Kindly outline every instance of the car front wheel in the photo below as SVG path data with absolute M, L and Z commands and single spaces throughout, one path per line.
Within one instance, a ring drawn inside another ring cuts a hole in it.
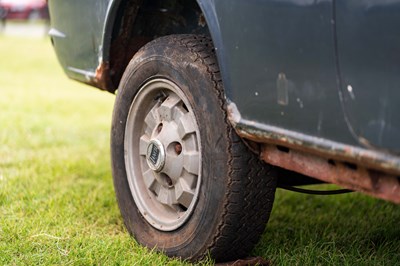
M 122 216 L 129 232 L 143 245 L 163 251 L 168 255 L 181 257 L 192 260 L 198 260 L 209 254 L 218 261 L 225 261 L 247 256 L 262 234 L 272 208 L 276 184 L 274 169 L 258 160 L 247 148 L 228 123 L 223 88 L 212 43 L 208 37 L 195 35 L 172 35 L 154 40 L 138 51 L 129 64 L 120 83 L 114 108 L 111 138 L 112 165 L 115 190 Z

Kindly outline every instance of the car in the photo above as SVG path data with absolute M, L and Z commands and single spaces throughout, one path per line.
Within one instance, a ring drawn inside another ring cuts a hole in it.
M 114 186 L 120 210 L 127 229 L 142 245 L 162 251 L 171 256 L 196 261 L 209 255 L 218 262 L 246 257 L 260 238 L 270 215 L 277 186 L 305 193 L 330 194 L 355 191 L 400 204 L 400 89 L 400 34 L 400 0 L 349 0 L 345 1 L 283 0 L 254 1 L 244 0 L 148 0 L 97 0 L 77 1 L 49 0 L 51 27 L 49 34 L 60 63 L 68 77 L 116 95 L 111 128 L 111 157 Z M 315 191 L 298 186 L 319 183 L 334 183 L 345 190 Z
M 48 19 L 48 9 L 46 0 L 0 0 L 0 10 L 2 10 L 2 18 L 7 20 L 14 19 L 25 20 Z

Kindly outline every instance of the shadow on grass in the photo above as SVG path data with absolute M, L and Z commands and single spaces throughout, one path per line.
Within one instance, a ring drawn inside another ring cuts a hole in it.
M 398 225 L 400 221 L 400 210 L 399 206 L 356 193 L 346 195 L 328 196 L 320 196 L 302 195 L 285 191 L 277 191 L 276 200 L 270 220 L 262 239 L 255 249 L 253 254 L 262 256 L 272 260 L 276 264 L 294 264 L 307 265 L 324 264 L 347 265 L 395 265 L 400 262 L 400 229 Z

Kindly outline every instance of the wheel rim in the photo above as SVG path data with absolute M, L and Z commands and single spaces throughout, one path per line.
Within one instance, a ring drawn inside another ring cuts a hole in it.
M 201 179 L 201 158 L 199 128 L 192 108 L 186 96 L 178 86 L 169 80 L 158 78 L 146 82 L 139 90 L 132 103 L 128 114 L 124 140 L 125 160 L 128 181 L 132 195 L 137 206 L 143 217 L 154 227 L 163 231 L 172 231 L 183 225 L 194 211 L 199 194 Z

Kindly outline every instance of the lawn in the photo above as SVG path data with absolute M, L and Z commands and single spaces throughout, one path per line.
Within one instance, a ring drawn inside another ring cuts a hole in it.
M 109 154 L 109 132 L 114 96 L 67 79 L 58 64 L 48 38 L 0 37 L 0 232 L 0 265 L 183 265 L 182 261 L 169 259 L 163 255 L 143 249 L 129 236 L 124 227 L 116 202 L 112 185 Z M 302 195 L 278 190 L 274 211 L 261 241 L 251 255 L 265 257 L 277 265 L 400 265 L 400 206 L 354 193 L 329 197 Z

